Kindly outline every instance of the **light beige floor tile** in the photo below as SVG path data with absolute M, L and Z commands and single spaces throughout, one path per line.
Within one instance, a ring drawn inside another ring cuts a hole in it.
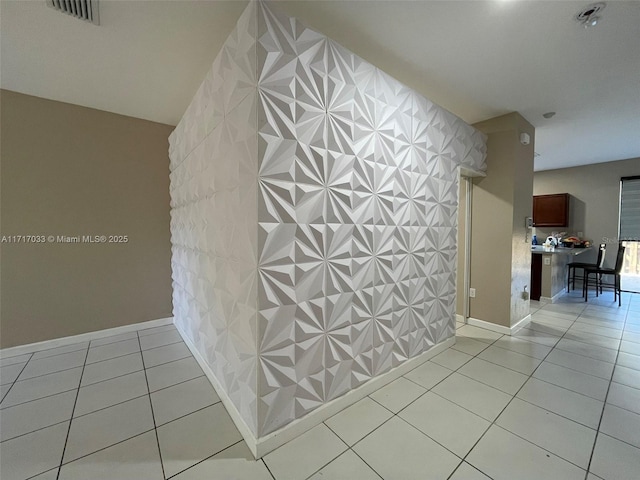
M 0 385 L 0 401 L 2 400 L 9 391 L 13 385 L 14 384 L 6 384 L 4 385 Z M 0 404 L 0 408 L 2 406 L 1 402 Z
M 140 351 L 140 345 L 137 338 L 131 339 L 94 347 L 92 346 L 89 350 L 87 358 L 87 364 L 90 364 L 114 358 L 132 354 Z
M 60 472 L 59 480 L 108 480 L 119 479 L 152 480 L 161 480 L 163 476 L 162 469 L 155 432 L 152 431 L 135 437 L 62 466 Z
M 631 331 L 626 330 L 628 331 L 625 331 L 622 337 L 625 341 L 629 342 L 638 343 L 640 344 L 640 333 L 636 333 Z
M 16 382 L 9 393 L 0 404 L 0 408 L 4 408 L 37 399 L 75 389 L 79 386 L 82 371 L 82 367 L 76 368 L 62 371 L 51 374 L 22 381 Z
M 355 452 L 383 478 L 387 479 L 418 480 L 431 480 L 447 478 L 460 462 L 460 459 L 425 435 L 399 418 L 394 417 L 354 446 Z
M 0 440 L 3 441 L 46 427 L 71 419 L 71 417 L 76 396 L 76 391 L 71 391 L 32 401 L 0 410 Z
M 622 366 L 636 370 L 640 370 L 640 356 L 627 353 L 623 352 L 619 352 L 617 362 L 617 364 Z
M 85 351 L 89 346 L 89 342 L 80 342 L 82 343 L 77 343 L 49 349 L 38 351 L 33 354 L 32 360 L 36 360 L 73 352 L 80 351 Z
M 521 354 L 495 346 L 491 346 L 478 355 L 479 358 L 487 361 L 510 369 L 526 375 L 531 375 L 533 372 L 542 361 L 530 356 Z
M 158 426 L 166 423 L 205 407 L 218 403 L 220 399 L 213 388 L 207 377 L 203 376 L 163 389 L 157 391 L 151 394 L 151 400 L 155 418 L 156 425 Z
M 452 373 L 453 371 L 442 366 L 429 361 L 428 361 L 404 375 L 404 377 L 418 384 L 427 389 L 431 388 Z
M 550 347 L 554 347 L 560 338 L 560 335 L 553 335 L 546 333 L 538 332 L 534 330 L 527 328 L 523 328 L 514 335 L 515 339 L 516 338 L 529 341 L 534 343 L 538 343 Z
M 0 476 L 4 480 L 22 480 L 47 471 L 59 466 L 62 455 L 69 426 L 69 422 L 65 422 L 4 442 L 0 443 Z
M 30 359 L 33 354 L 29 353 L 28 354 L 14 355 L 0 358 L 0 368 L 3 367 L 12 365 L 16 364 L 20 364 L 24 365 Z
M 496 424 L 513 433 L 527 440 L 584 469 L 588 467 L 590 457 L 596 436 L 596 431 L 529 403 L 515 398 L 507 407 L 497 420 Z
M 554 349 L 547 357 L 545 361 L 587 374 L 599 377 L 607 380 L 611 379 L 613 372 L 614 364 L 581 355 L 558 349 Z
M 577 322 L 567 331 L 572 332 L 583 332 L 615 339 L 620 339 L 622 336 L 622 332 L 621 328 L 619 329 L 608 327 L 591 325 L 586 323 Z
M 76 405 L 74 412 L 75 417 L 83 415 L 129 400 L 148 394 L 148 390 L 144 371 L 139 371 L 102 382 L 80 388 Z
M 602 401 L 605 399 L 610 381 L 604 379 L 583 373 L 558 365 L 544 361 L 539 367 L 533 375 L 534 377 L 547 382 Z
M 565 339 L 578 341 L 584 343 L 614 350 L 617 350 L 621 340 L 575 330 L 569 330 L 564 337 Z
M 143 356 L 145 367 L 148 368 L 173 361 L 185 358 L 190 357 L 191 353 L 184 342 L 179 342 L 143 351 Z
M 347 479 L 368 480 L 380 480 L 380 478 L 363 460 L 350 450 L 344 453 L 330 463 L 308 479 L 310 480 L 317 480 L 338 479 L 343 478 Z
M 528 376 L 522 374 L 515 371 L 478 358 L 475 358 L 457 370 L 459 373 L 495 388 L 511 395 L 515 395 L 520 388 L 527 380 Z
M 64 457 L 64 464 L 150 430 L 154 427 L 149 398 L 145 396 L 132 400 L 80 417 L 75 417 L 72 421 Z
M 433 392 L 473 412 L 489 421 L 493 421 L 507 404 L 511 400 L 512 396 L 462 375 L 457 373 L 454 373 L 431 390 Z
M 467 325 L 462 327 L 456 331 L 456 336 L 464 336 L 479 341 L 490 344 L 503 336 L 498 333 L 471 325 Z
M 218 403 L 161 426 L 157 429 L 162 461 L 164 466 L 165 476 L 170 477 L 223 450 L 236 443 L 242 439 L 238 431 L 221 403 Z
M 617 406 L 636 413 L 640 414 L 640 389 L 636 389 L 616 382 L 612 382 L 609 391 L 607 398 L 607 403 Z
M 540 360 L 544 359 L 551 350 L 551 348 L 543 345 L 516 338 L 512 336 L 504 336 L 495 342 L 494 346 L 512 351 L 521 354 L 530 356 Z
M 460 457 L 465 456 L 490 425 L 488 421 L 433 393 L 428 392 L 406 408 L 398 415 L 403 419 Z
M 16 380 L 23 370 L 25 368 L 26 362 L 23 362 L 1 367 L 0 368 L 0 384 L 4 385 L 14 383 Z
M 390 411 L 368 397 L 363 398 L 363 399 L 325 421 L 328 427 L 342 439 L 346 443 L 351 446 L 393 416 Z
M 567 328 L 556 325 L 550 324 L 537 320 L 533 320 L 525 327 L 531 330 L 541 333 L 561 337 L 567 330 Z
M 173 480 L 273 480 L 262 460 L 256 461 L 243 440 L 230 447 L 177 475 Z
M 600 428 L 600 432 L 630 444 L 637 448 L 640 448 L 640 414 L 629 411 L 610 404 L 606 404 Z
M 640 371 L 629 368 L 619 365 L 617 365 L 614 370 L 613 381 L 638 389 L 640 389 Z
M 347 446 L 324 424 L 320 424 L 270 453 L 263 458 L 270 471 L 279 480 L 297 480 L 306 478 L 347 450 Z
M 450 348 L 460 351 L 469 355 L 474 356 L 478 354 L 490 346 L 485 342 L 479 341 L 468 337 L 460 336 L 456 337 L 456 343 Z
M 440 365 L 451 370 L 456 370 L 469 361 L 473 358 L 472 356 L 454 349 L 450 348 L 437 355 L 430 360 L 432 362 Z
M 495 425 L 487 432 L 466 459 L 469 463 L 488 475 L 495 480 L 513 480 L 517 475 L 518 480 L 560 479 L 565 480 L 584 480 L 586 472 L 578 467 Z
M 202 376 L 203 373 L 193 356 L 183 359 L 153 367 L 146 370 L 149 389 L 152 392 L 188 380 Z
M 628 444 L 601 433 L 599 433 L 596 443 L 590 468 L 590 471 L 604 479 L 611 480 L 619 480 L 636 479 L 640 470 L 640 450 Z
M 370 395 L 371 398 L 393 412 L 397 413 L 425 392 L 426 389 L 407 379 L 400 377 Z
M 516 396 L 516 397 L 575 421 L 590 428 L 597 428 L 602 410 L 603 406 L 603 402 L 537 379 L 531 377 Z
M 541 312 L 537 312 L 532 315 L 532 322 L 541 323 L 550 326 L 556 327 L 565 331 L 576 321 L 574 317 L 569 318 L 546 314 Z
M 176 329 L 173 331 L 168 331 L 162 332 L 140 337 L 140 342 L 142 350 L 146 350 L 174 343 L 181 342 L 182 338 Z
M 465 462 L 462 462 L 456 470 L 449 480 L 491 480 L 491 479 L 478 470 L 472 466 Z
M 58 478 L 58 474 L 59 468 L 55 468 L 51 470 L 49 470 L 49 471 L 30 478 L 29 480 L 57 480 Z
M 37 360 L 31 360 L 27 365 L 20 375 L 19 380 L 23 380 L 34 377 L 48 374 L 81 366 L 84 364 L 86 355 L 86 349 L 73 352 L 54 356 Z
M 557 343 L 556 348 L 565 351 L 593 358 L 604 362 L 614 363 L 617 355 L 617 351 L 608 348 L 604 348 L 593 345 L 564 338 Z
M 134 332 L 129 332 L 112 336 L 104 337 L 97 339 L 91 341 L 91 347 L 95 347 L 123 341 L 125 340 L 136 339 L 138 338 L 137 331 L 132 331 Z
M 86 386 L 120 376 L 138 371 L 143 370 L 142 356 L 139 352 L 133 354 L 104 361 L 89 365 L 85 367 L 82 378 L 81 386 Z
M 620 346 L 620 351 L 623 352 L 632 354 L 636 355 L 640 355 L 640 344 L 623 340 L 622 339 Z

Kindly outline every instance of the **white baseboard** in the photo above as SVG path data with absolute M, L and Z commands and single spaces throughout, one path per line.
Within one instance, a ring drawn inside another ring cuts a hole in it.
M 541 296 L 540 298 L 540 302 L 545 303 L 556 303 L 566 292 L 566 287 L 560 291 L 552 297 L 547 297 Z
M 401 365 L 375 378 L 337 398 L 319 407 L 306 415 L 263 437 L 256 438 L 222 387 L 210 367 L 180 326 L 176 326 L 184 340 L 210 381 L 255 458 L 260 458 L 284 444 L 290 441 L 387 384 L 403 375 L 455 344 L 455 336 L 440 343 L 418 356 L 408 360 Z
M 49 340 L 7 348 L 0 350 L 0 357 L 14 356 L 64 346 L 76 343 L 98 339 L 130 332 L 142 329 L 173 324 L 173 317 L 158 319 L 117 327 L 91 332 Z
M 456 322 L 464 323 L 464 316 L 457 314 L 456 315 Z
M 526 326 L 531 320 L 531 315 L 529 314 L 515 324 L 510 327 L 499 325 L 489 322 L 475 318 L 469 317 L 468 324 L 506 335 L 514 335 L 518 331 Z

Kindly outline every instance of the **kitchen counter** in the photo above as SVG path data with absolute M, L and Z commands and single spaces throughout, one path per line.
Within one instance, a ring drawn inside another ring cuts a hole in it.
M 531 247 L 532 254 L 539 254 L 562 255 L 567 255 L 576 256 L 588 251 L 593 247 L 581 248 L 577 248 L 555 247 L 553 250 L 547 251 L 544 246 L 540 245 L 536 245 Z
M 532 258 L 531 283 L 531 299 L 549 303 L 553 303 L 559 299 L 566 291 L 566 277 L 567 265 L 573 261 L 573 257 L 591 250 L 592 247 L 584 248 L 573 248 L 557 247 L 550 251 L 545 251 L 544 246 L 531 246 Z

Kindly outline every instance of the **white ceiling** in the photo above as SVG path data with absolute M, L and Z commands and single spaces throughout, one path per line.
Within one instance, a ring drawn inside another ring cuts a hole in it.
M 456 1 L 312 1 L 277 2 L 287 11 L 471 123 L 518 110 L 536 127 L 536 170 L 640 157 L 640 1 L 608 1 L 600 24 L 591 29 L 582 29 L 572 17 L 590 1 L 494 0 Z M 169 124 L 176 124 L 247 1 L 100 1 L 100 26 L 96 27 L 46 8 L 45 1 L 0 1 L 0 83 L 2 88 Z M 557 115 L 547 121 L 541 114 L 556 110 Z

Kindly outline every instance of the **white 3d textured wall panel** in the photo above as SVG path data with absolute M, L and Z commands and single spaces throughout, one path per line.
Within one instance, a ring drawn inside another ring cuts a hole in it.
M 256 437 L 263 437 L 454 335 L 458 167 L 484 171 L 485 139 L 479 132 L 326 37 L 277 12 L 270 4 L 250 3 L 170 139 L 174 300 L 175 319 L 208 361 L 222 387 Z

